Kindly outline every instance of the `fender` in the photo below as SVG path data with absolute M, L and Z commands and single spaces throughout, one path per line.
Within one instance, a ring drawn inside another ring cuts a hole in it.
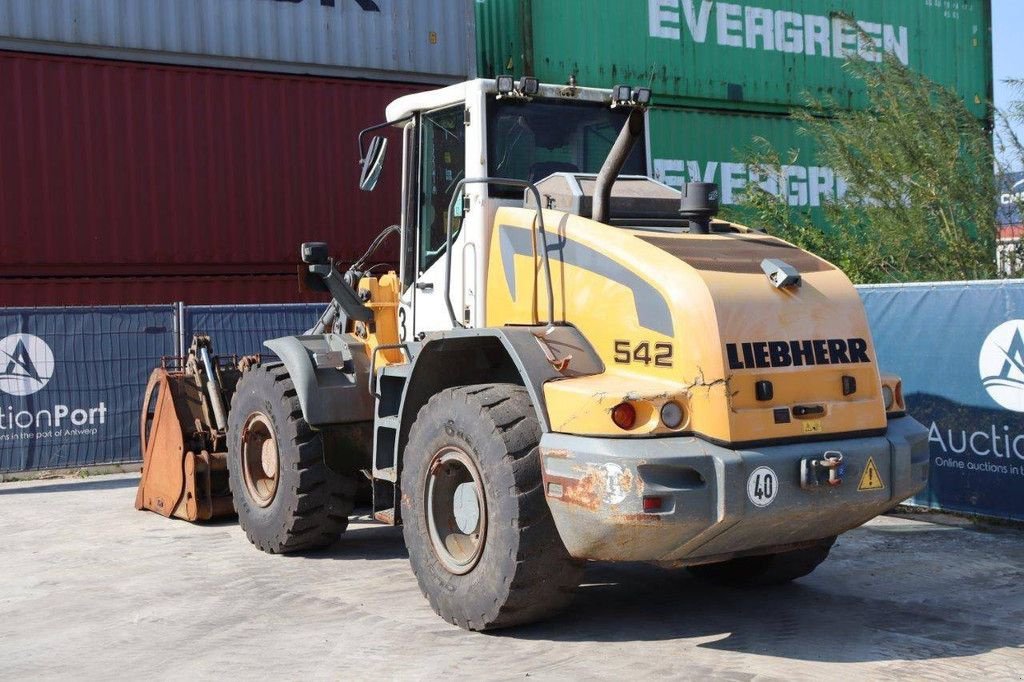
M 373 420 L 373 396 L 368 393 L 370 367 L 363 342 L 348 334 L 325 334 L 282 337 L 266 341 L 264 345 L 280 358 L 293 381 L 304 418 L 312 426 L 317 427 Z
M 399 434 L 396 444 L 396 461 L 400 461 L 410 428 L 420 408 L 436 393 L 455 386 L 497 382 L 523 385 L 529 393 L 543 432 L 550 431 L 543 388 L 545 382 L 567 378 L 604 373 L 604 364 L 584 336 L 573 326 L 524 326 L 461 329 L 429 334 L 416 353 L 403 390 L 399 415 Z M 561 372 L 548 357 L 546 350 L 558 361 L 572 356 Z

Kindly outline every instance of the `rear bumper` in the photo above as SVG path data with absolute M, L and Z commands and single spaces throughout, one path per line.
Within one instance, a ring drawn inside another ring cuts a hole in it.
M 928 431 L 910 416 L 891 420 L 884 436 L 732 450 L 692 437 L 641 439 L 613 439 L 546 433 L 540 443 L 546 496 L 561 538 L 573 557 L 615 561 L 663 561 L 695 564 L 798 546 L 845 532 L 890 509 L 922 489 L 928 479 Z M 844 471 L 840 485 L 801 486 L 801 461 L 820 459 L 827 450 L 843 453 Z M 768 467 L 778 481 L 769 504 L 759 507 L 748 493 L 748 480 L 759 467 Z M 660 499 L 660 510 L 644 512 L 644 497 Z M 865 472 L 870 458 L 881 482 Z

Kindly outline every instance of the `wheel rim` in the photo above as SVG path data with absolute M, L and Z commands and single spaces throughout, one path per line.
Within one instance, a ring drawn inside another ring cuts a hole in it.
M 459 575 L 467 573 L 476 565 L 484 548 L 487 526 L 487 512 L 481 477 L 474 461 L 465 451 L 453 446 L 446 446 L 434 454 L 427 469 L 426 488 L 426 515 L 431 545 L 437 557 L 449 572 Z
M 262 412 L 255 412 L 249 416 L 243 428 L 241 453 L 243 477 L 249 495 L 260 507 L 267 507 L 273 500 L 277 490 L 280 469 L 278 447 L 270 419 Z

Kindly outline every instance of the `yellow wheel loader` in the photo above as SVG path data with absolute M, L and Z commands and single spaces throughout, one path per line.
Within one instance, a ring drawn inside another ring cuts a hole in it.
M 881 374 L 861 301 L 847 277 L 832 264 L 762 232 L 717 219 L 718 189 L 709 183 L 687 183 L 680 192 L 646 176 L 645 123 L 649 90 L 624 86 L 602 90 L 501 76 L 403 97 L 388 106 L 386 122 L 360 133 L 361 189 L 374 188 L 388 143 L 373 130 L 396 125 L 402 133 L 402 219 L 375 242 L 397 232 L 402 243 L 400 272 L 373 276 L 362 260 L 342 273 L 322 243 L 302 244 L 303 279 L 333 299 L 318 324 L 305 335 L 267 340 L 268 357 L 243 367 L 226 408 L 226 467 L 234 508 L 250 541 L 269 553 L 305 550 L 332 544 L 346 526 L 359 478 L 371 481 L 374 518 L 403 528 L 412 568 L 430 604 L 443 619 L 472 631 L 511 626 L 547 617 L 568 603 L 586 561 L 648 561 L 686 568 L 708 580 L 747 585 L 774 584 L 805 576 L 824 560 L 836 536 L 890 509 L 922 488 L 928 475 L 927 431 L 905 413 L 899 378 Z

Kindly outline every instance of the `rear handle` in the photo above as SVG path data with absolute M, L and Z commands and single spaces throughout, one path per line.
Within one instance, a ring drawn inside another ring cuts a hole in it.
M 793 415 L 798 418 L 804 418 L 824 415 L 826 409 L 821 405 L 797 405 L 792 408 Z

